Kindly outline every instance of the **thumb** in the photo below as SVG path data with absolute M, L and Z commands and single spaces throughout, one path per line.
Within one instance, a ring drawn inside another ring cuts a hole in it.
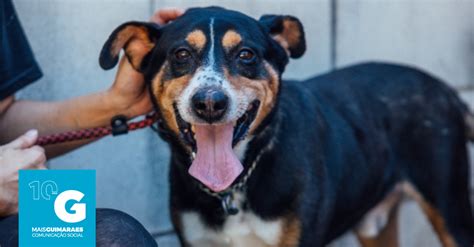
M 9 148 L 22 149 L 27 148 L 32 146 L 36 143 L 38 136 L 38 131 L 35 129 L 33 129 L 26 132 L 26 133 L 6 145 L 5 146 Z

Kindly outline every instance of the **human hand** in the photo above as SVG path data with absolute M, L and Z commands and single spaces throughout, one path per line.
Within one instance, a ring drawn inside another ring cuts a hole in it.
M 18 189 L 19 169 L 46 169 L 45 165 L 46 159 L 45 153 L 43 148 L 34 145 L 38 137 L 38 132 L 35 130 L 30 130 L 13 141 L 0 147 L 0 217 L 7 216 L 18 212 Z
M 119 66 L 115 80 L 112 86 L 107 93 L 108 103 L 111 107 L 115 108 L 118 114 L 123 114 L 130 118 L 146 114 L 152 110 L 152 105 L 147 88 L 147 87 L 142 74 L 138 72 L 132 67 L 127 58 L 122 57 Z M 161 25 L 163 25 L 177 18 L 183 14 L 186 10 L 179 8 L 164 8 L 155 12 L 151 18 L 151 21 Z
M 176 19 L 182 15 L 183 15 L 186 10 L 182 8 L 171 7 L 169 8 L 163 8 L 159 10 L 156 11 L 151 18 L 151 21 L 161 25 L 167 24 L 167 23 Z

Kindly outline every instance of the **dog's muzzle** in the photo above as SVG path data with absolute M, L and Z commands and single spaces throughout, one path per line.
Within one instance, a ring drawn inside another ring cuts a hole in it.
M 192 105 L 192 109 L 196 116 L 209 123 L 217 122 L 222 119 L 226 112 L 228 108 L 229 102 L 229 97 L 225 94 L 223 90 L 217 87 L 211 86 L 213 87 L 207 87 L 200 89 L 192 96 L 191 101 Z

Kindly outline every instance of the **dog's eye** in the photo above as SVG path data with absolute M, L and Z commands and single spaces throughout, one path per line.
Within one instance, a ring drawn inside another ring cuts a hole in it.
M 255 54 L 249 49 L 243 49 L 239 52 L 238 56 L 239 60 L 240 60 L 245 63 L 250 63 L 254 62 L 255 58 Z
M 191 54 L 188 50 L 184 49 L 179 49 L 179 50 L 175 52 L 175 56 L 178 61 L 183 62 L 187 61 L 191 56 Z

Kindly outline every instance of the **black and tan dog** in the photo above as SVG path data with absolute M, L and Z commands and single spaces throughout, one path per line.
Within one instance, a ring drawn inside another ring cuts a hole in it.
M 106 69 L 115 67 L 121 48 L 136 70 L 142 72 L 149 83 L 156 109 L 162 116 L 160 135 L 169 142 L 172 153 L 170 173 L 172 220 L 183 246 L 322 246 L 349 230 L 355 229 L 364 246 L 396 246 L 395 210 L 402 194 L 407 193 L 420 203 L 444 245 L 470 247 L 474 244 L 473 217 L 469 200 L 469 168 L 466 146 L 470 130 L 466 120 L 471 119 L 467 109 L 453 90 L 438 80 L 418 70 L 390 64 L 363 64 L 342 69 L 304 81 L 282 81 L 281 76 L 289 59 L 302 56 L 306 46 L 302 25 L 295 17 L 268 15 L 256 20 L 238 12 L 213 7 L 190 9 L 181 17 L 169 24 L 161 27 L 149 23 L 131 22 L 123 24 L 114 31 L 104 46 L 100 59 L 101 66 Z

